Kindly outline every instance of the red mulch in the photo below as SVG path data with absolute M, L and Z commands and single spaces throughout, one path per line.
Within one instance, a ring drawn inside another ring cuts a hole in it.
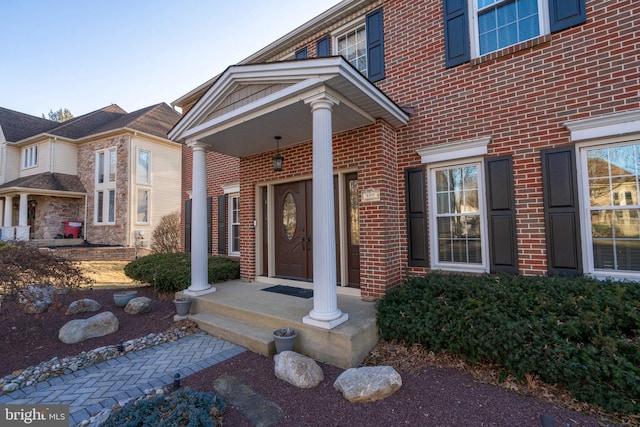
M 343 369 L 320 363 L 325 376 L 325 381 L 313 389 L 300 389 L 274 377 L 272 358 L 247 352 L 184 379 L 181 384 L 199 391 L 213 391 L 213 381 L 223 374 L 236 376 L 258 393 L 273 401 L 283 409 L 284 417 L 276 426 L 361 426 L 382 425 L 389 426 L 412 425 L 448 426 L 541 426 L 540 416 L 545 415 L 553 417 L 556 426 L 591 426 L 614 425 L 603 420 L 596 411 L 587 416 L 569 409 L 564 401 L 553 403 L 553 396 L 547 396 L 547 400 L 524 396 L 505 388 L 474 381 L 475 372 L 451 361 L 447 366 L 455 366 L 462 369 L 434 366 L 431 354 L 381 342 L 366 360 L 367 364 L 391 364 L 401 373 L 403 381 L 402 389 L 383 401 L 364 404 L 349 403 L 332 385 Z M 101 289 L 77 291 L 71 294 L 56 296 L 57 304 L 44 314 L 36 316 L 28 316 L 21 313 L 13 302 L 4 302 L 0 310 L 0 376 L 55 357 L 74 356 L 84 351 L 153 333 L 164 332 L 173 324 L 174 307 L 170 297 L 161 297 L 147 287 L 138 289 L 138 296 L 147 296 L 153 299 L 152 313 L 135 316 L 129 315 L 113 303 L 113 289 Z M 116 333 L 103 337 L 93 338 L 77 344 L 67 345 L 57 339 L 58 331 L 68 320 L 89 317 L 96 313 L 85 313 L 69 317 L 64 314 L 70 302 L 82 298 L 92 298 L 101 303 L 104 311 L 112 311 L 120 320 L 120 328 Z M 236 408 L 230 407 L 223 419 L 225 426 L 251 426 L 250 422 Z

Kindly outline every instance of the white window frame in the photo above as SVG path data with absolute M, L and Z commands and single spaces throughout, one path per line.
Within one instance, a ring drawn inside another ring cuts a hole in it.
M 231 193 L 227 195 L 228 219 L 228 255 L 235 256 L 240 256 L 240 198 L 240 193 Z M 238 250 L 236 251 L 233 250 L 234 237 L 233 232 L 236 226 L 238 230 Z M 237 208 L 238 218 L 238 222 L 234 221 L 234 200 L 237 200 L 238 205 Z
M 484 157 L 488 152 L 488 145 L 491 141 L 491 137 L 482 137 L 474 139 L 459 141 L 431 146 L 415 150 L 421 158 L 421 162 L 427 165 L 427 190 L 429 205 L 430 252 L 431 268 L 435 270 L 441 270 L 479 273 L 486 273 L 490 272 L 489 252 L 488 223 L 485 196 L 486 189 L 485 184 Z M 480 210 L 481 260 L 480 264 L 448 263 L 438 262 L 438 252 L 437 219 L 436 215 L 437 203 L 435 171 L 447 167 L 458 167 L 471 164 L 478 164 L 478 205 Z
M 429 164 L 427 168 L 428 181 L 429 211 L 429 216 L 431 255 L 431 261 L 432 269 L 439 270 L 479 273 L 484 273 L 489 272 L 488 243 L 487 229 L 487 216 L 485 198 L 484 159 L 475 157 L 452 161 Z M 439 259 L 439 251 L 437 219 L 438 219 L 437 211 L 436 172 L 443 169 L 464 167 L 467 166 L 476 166 L 478 173 L 478 201 L 479 213 L 478 211 L 480 229 L 481 263 L 464 263 L 441 261 Z
M 640 272 L 600 269 L 596 270 L 594 260 L 592 233 L 590 196 L 589 195 L 587 153 L 589 150 L 601 148 L 609 148 L 634 144 L 640 144 L 640 133 L 589 141 L 576 144 L 577 172 L 579 195 L 582 248 L 583 264 L 584 273 L 600 279 L 617 279 L 640 280 Z
M 362 16 L 335 30 L 331 32 L 332 42 L 332 47 L 331 45 L 333 55 L 339 55 L 338 50 L 338 39 L 343 36 L 347 33 L 359 29 L 360 27 L 364 27 L 365 33 L 365 57 L 367 62 L 367 66 L 365 72 L 361 73 L 366 77 L 368 74 L 369 62 L 368 53 L 366 49 L 367 44 L 366 37 L 366 17 Z M 358 69 L 357 64 L 351 64 L 357 69 Z M 345 58 L 350 64 L 350 61 Z
M 117 151 L 115 147 L 111 147 L 106 149 L 95 151 L 95 158 L 96 163 L 95 168 L 94 217 L 94 224 L 99 225 L 112 225 L 116 223 L 117 201 L 116 192 L 117 170 Z M 102 205 L 99 207 L 100 199 L 100 194 L 102 194 Z M 98 215 L 101 211 L 102 216 Z M 113 155 L 113 163 L 111 160 Z M 113 200 L 110 199 L 113 195 Z
M 469 22 L 471 57 L 476 58 L 495 52 L 526 41 L 528 40 L 521 40 L 511 45 L 499 48 L 490 52 L 480 53 L 480 42 L 478 17 L 479 13 L 487 8 L 478 9 L 478 0 L 471 0 L 468 2 Z M 549 15 L 548 0 L 537 0 L 538 6 L 538 12 L 539 34 L 529 40 L 545 35 L 550 34 L 550 20 Z M 508 3 L 515 0 L 498 0 L 498 3 Z M 494 4 L 491 8 L 496 7 Z
M 95 190 L 95 208 L 94 221 L 96 225 L 113 225 L 116 221 L 116 192 L 115 188 L 110 189 Z M 100 194 L 102 194 L 102 207 L 99 206 L 100 202 Z M 102 218 L 98 217 L 101 207 Z M 111 198 L 113 195 L 113 201 Z
M 149 224 L 151 215 L 151 189 L 143 187 L 138 187 L 136 194 L 136 216 L 135 218 L 136 224 Z M 140 206 L 141 198 L 141 193 L 146 194 L 146 221 L 139 220 L 139 215 L 141 204 Z
M 152 155 L 150 150 L 138 148 L 136 155 L 136 184 L 148 185 L 152 184 L 151 183 L 151 166 L 152 158 L 151 160 Z M 146 176 L 141 179 L 141 172 L 143 168 L 141 167 L 140 157 L 142 153 L 147 153 L 147 159 Z
M 22 151 L 22 169 L 26 169 L 36 167 L 38 166 L 38 145 L 31 145 L 26 147 Z
M 110 189 L 112 185 L 114 186 L 117 179 L 117 149 L 114 147 L 96 151 L 95 156 L 96 167 L 95 170 L 95 181 L 96 187 L 102 186 L 106 186 Z M 113 164 L 111 163 L 111 155 L 115 156 Z

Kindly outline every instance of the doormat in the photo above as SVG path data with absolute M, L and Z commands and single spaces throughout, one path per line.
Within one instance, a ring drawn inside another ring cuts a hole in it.
M 264 291 L 272 292 L 281 294 L 303 298 L 309 298 L 313 297 L 313 290 L 311 289 L 301 288 L 289 286 L 281 285 L 274 286 L 262 289 Z

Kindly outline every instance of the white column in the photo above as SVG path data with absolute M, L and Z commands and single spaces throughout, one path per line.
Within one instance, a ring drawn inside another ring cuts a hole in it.
M 331 329 L 348 320 L 348 315 L 337 308 L 336 260 L 333 176 L 332 143 L 332 107 L 339 102 L 327 94 L 320 94 L 304 101 L 311 106 L 313 122 L 313 146 L 312 150 L 313 164 L 313 248 L 314 307 L 309 314 L 303 318 L 303 323 L 312 325 L 327 329 Z
M 6 196 L 5 198 L 4 211 L 4 224 L 2 224 L 6 227 L 11 227 L 13 218 L 12 219 L 13 207 L 13 196 Z
M 192 229 L 191 244 L 191 286 L 183 293 L 195 296 L 213 292 L 217 290 L 208 283 L 207 223 L 206 184 L 206 152 L 204 146 L 196 144 L 191 146 L 193 154 L 192 159 L 192 216 L 191 225 Z
M 16 240 L 23 241 L 29 241 L 28 211 L 28 194 L 24 193 L 21 193 L 20 196 L 19 208 L 18 225 L 16 228 Z
M 25 193 L 21 193 L 20 195 L 19 210 L 19 215 L 18 220 L 19 218 L 18 226 L 27 226 L 28 210 L 28 198 L 27 200 L 28 195 Z

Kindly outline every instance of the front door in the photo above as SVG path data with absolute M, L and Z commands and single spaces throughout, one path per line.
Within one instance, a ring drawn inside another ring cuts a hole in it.
M 302 280 L 313 280 L 312 249 L 312 180 L 308 180 L 282 184 L 275 186 L 275 241 L 276 245 L 275 254 L 275 276 L 286 278 Z

